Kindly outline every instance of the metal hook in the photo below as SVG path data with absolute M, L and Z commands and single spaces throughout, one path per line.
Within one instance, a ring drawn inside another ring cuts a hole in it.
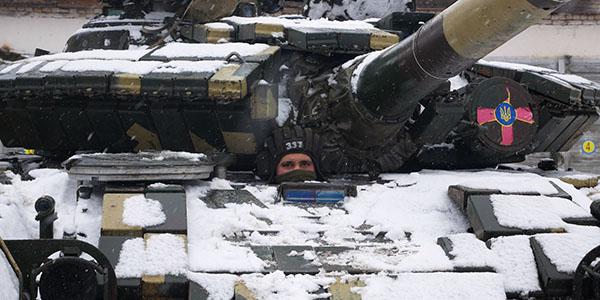
M 231 58 L 234 57 L 236 57 L 238 61 L 242 63 L 246 63 L 245 59 L 237 52 L 232 52 L 224 59 L 228 62 L 231 62 Z

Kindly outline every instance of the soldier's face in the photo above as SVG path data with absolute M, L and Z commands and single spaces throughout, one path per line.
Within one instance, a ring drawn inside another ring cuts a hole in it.
M 282 157 L 277 166 L 276 172 L 276 176 L 279 176 L 295 170 L 303 170 L 308 171 L 315 172 L 315 168 L 314 164 L 312 160 L 308 155 L 301 153 L 292 153 L 286 155 Z

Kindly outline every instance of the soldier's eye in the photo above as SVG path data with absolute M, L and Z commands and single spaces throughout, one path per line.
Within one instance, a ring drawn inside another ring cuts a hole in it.
M 300 164 L 301 167 L 310 167 L 312 164 L 312 162 L 310 161 L 301 161 Z
M 290 168 L 294 166 L 294 163 L 290 161 L 285 161 L 281 163 L 281 166 L 285 168 Z

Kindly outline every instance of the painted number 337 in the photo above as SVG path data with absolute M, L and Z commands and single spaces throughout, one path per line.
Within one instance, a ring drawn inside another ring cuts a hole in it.
M 303 141 L 294 141 L 292 142 L 286 142 L 286 150 L 296 149 L 299 148 L 303 148 Z

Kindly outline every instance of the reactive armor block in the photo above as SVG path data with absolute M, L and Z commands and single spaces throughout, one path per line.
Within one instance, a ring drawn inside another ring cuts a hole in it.
M 104 64 L 93 55 L 75 56 L 66 62 L 53 60 L 52 56 L 6 72 L 2 77 L 4 93 L 14 95 L 9 99 L 5 99 L 3 113 L 8 114 L 4 120 L 10 123 L 14 133 L 7 129 L 1 138 L 8 144 L 47 150 L 57 153 L 68 153 L 80 150 L 134 151 L 167 149 L 210 153 L 224 150 L 241 155 L 257 154 L 257 148 L 268 135 L 274 119 L 277 115 L 277 77 L 274 73 L 278 65 L 279 49 L 265 45 L 245 45 L 248 49 L 242 55 L 225 51 L 227 45 L 212 45 L 214 51 L 203 50 L 202 45 L 180 45 L 169 44 L 164 47 L 136 53 L 128 51 L 115 52 L 119 62 Z

